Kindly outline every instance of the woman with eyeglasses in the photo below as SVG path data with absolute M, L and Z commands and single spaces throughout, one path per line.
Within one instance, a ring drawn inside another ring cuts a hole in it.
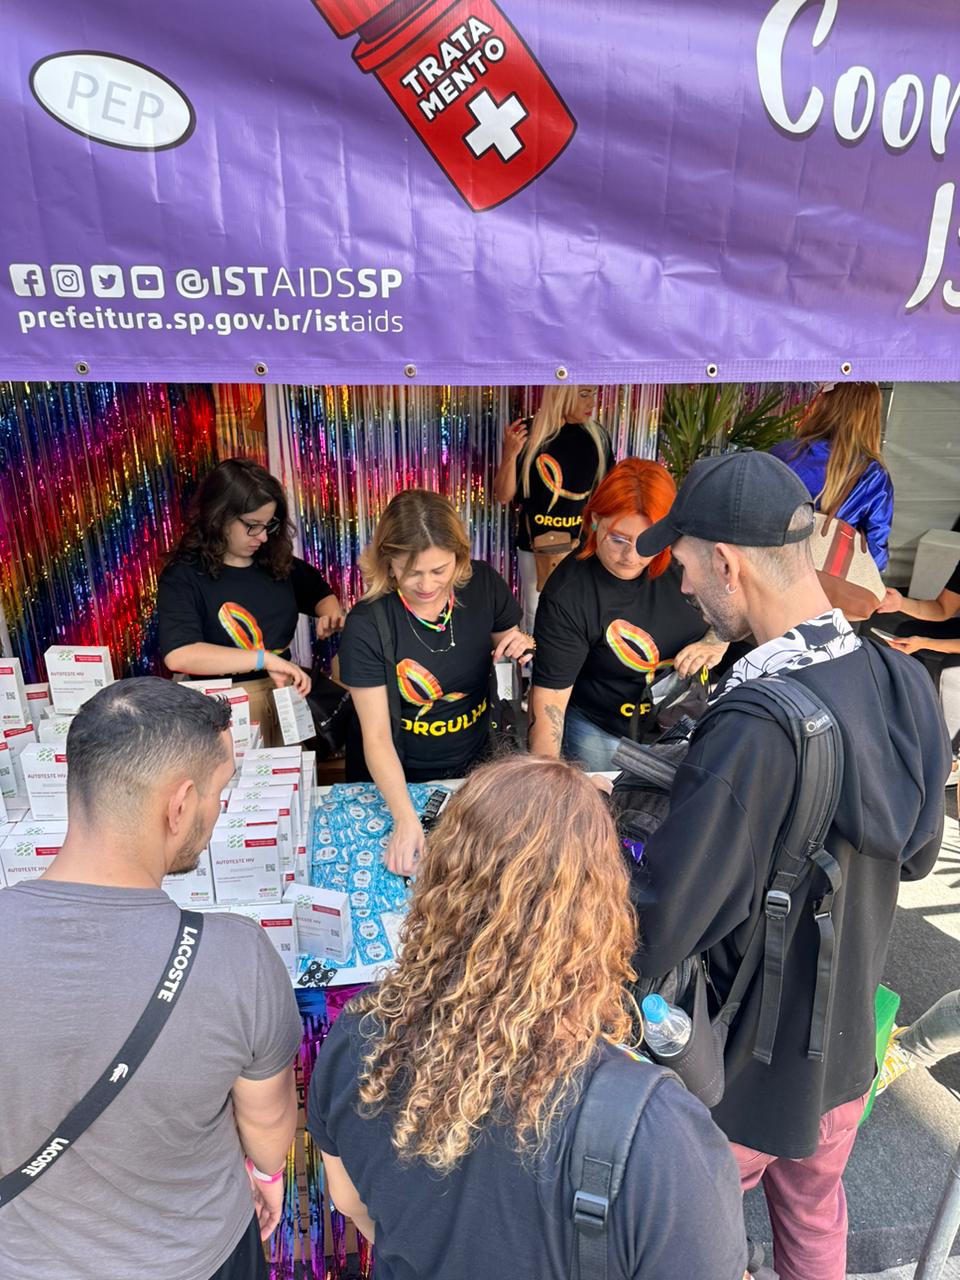
M 251 459 L 236 458 L 223 461 L 204 479 L 193 504 L 186 529 L 158 581 L 159 650 L 168 669 L 195 678 L 228 676 L 248 688 L 251 718 L 260 723 L 265 746 L 278 741 L 276 715 L 270 691 L 290 683 L 303 695 L 310 691 L 310 677 L 289 658 L 289 650 L 301 612 L 315 618 L 318 637 L 327 637 L 343 625 L 343 608 L 320 571 L 294 556 L 286 497 L 278 480 Z
M 522 585 L 525 629 L 532 632 L 539 594 L 538 580 L 542 585 L 549 571 L 549 550 L 542 545 L 558 535 L 569 535 L 571 550 L 579 534 L 583 509 L 590 495 L 614 462 L 610 441 L 602 427 L 593 420 L 597 405 L 597 386 L 545 387 L 540 407 L 534 417 L 517 419 L 505 428 L 502 459 L 494 481 L 494 495 L 503 504 L 513 503 L 519 494 L 518 564 Z
M 620 738 L 633 736 L 647 702 L 648 685 L 675 668 L 687 675 L 688 658 L 694 654 L 696 669 L 718 663 L 727 646 L 712 643 L 702 618 L 681 593 L 679 573 L 671 566 L 669 550 L 651 559 L 637 556 L 636 537 L 669 512 L 677 492 L 673 479 L 660 463 L 631 458 L 618 463 L 603 480 L 583 511 L 583 549 L 561 563 L 549 580 L 540 598 L 535 631 L 536 649 L 530 707 L 530 749 L 537 754 L 574 759 L 590 770 L 607 770 Z

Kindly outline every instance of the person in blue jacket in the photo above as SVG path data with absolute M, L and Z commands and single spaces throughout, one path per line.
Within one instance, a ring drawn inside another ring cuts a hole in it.
M 821 389 L 793 439 L 777 445 L 770 451 L 788 465 L 806 485 L 817 510 L 838 517 L 864 534 L 870 552 L 881 572 L 886 568 L 889 556 L 888 542 L 893 514 L 894 493 L 892 481 L 882 455 L 881 424 L 882 397 L 877 383 L 845 383 Z

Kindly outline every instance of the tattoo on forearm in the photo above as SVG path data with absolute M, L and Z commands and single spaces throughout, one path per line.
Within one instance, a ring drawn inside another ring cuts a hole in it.
M 545 713 L 547 718 L 550 723 L 551 734 L 554 745 L 559 749 L 562 741 L 564 721 L 564 713 L 562 709 L 554 705 L 548 704 L 545 709 Z

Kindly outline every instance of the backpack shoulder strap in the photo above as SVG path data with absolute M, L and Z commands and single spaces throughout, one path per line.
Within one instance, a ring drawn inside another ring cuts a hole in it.
M 844 751 L 840 730 L 832 713 L 810 689 L 785 673 L 748 682 L 731 691 L 714 709 L 719 710 L 724 705 L 771 718 L 783 727 L 794 747 L 798 767 L 793 797 L 774 852 L 763 907 L 720 1016 L 729 1026 L 762 960 L 763 976 L 760 1015 L 753 1056 L 767 1064 L 771 1062 L 781 1003 L 788 919 L 795 906 L 794 895 L 816 866 L 822 871 L 828 887 L 814 908 L 820 938 L 808 1050 L 810 1059 L 822 1060 L 832 1007 L 835 936 L 831 907 L 843 881 L 838 862 L 824 849 L 824 841 L 835 814 L 843 779 Z
M 572 1208 L 575 1246 L 570 1275 L 572 1280 L 607 1280 L 608 1228 L 611 1209 L 621 1188 L 626 1163 L 643 1113 L 654 1092 L 668 1079 L 680 1079 L 672 1071 L 657 1066 L 644 1057 L 625 1050 L 606 1058 L 594 1071 L 582 1095 L 573 1134 L 569 1167 L 573 1190 Z

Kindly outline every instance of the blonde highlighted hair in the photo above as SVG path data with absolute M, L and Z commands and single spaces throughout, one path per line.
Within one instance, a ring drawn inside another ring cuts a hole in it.
M 563 387 L 548 386 L 544 388 L 541 404 L 534 417 L 523 453 L 520 470 L 520 488 L 523 497 L 529 497 L 531 469 L 538 453 L 552 441 L 578 406 L 582 387 L 574 385 Z M 602 427 L 597 422 L 589 421 L 582 425 L 593 441 L 597 451 L 597 467 L 594 482 L 594 487 L 603 478 L 606 456 L 605 435 Z
M 433 547 L 455 554 L 456 560 L 453 588 L 461 586 L 470 579 L 472 572 L 470 543 L 463 523 L 449 500 L 434 492 L 420 489 L 410 489 L 397 494 L 390 502 L 378 522 L 372 543 L 360 555 L 360 566 L 365 588 L 364 600 L 374 600 L 394 590 L 398 585 L 389 562 L 399 559 L 403 561 L 405 570 L 411 567 L 419 554 Z
M 828 441 L 831 447 L 823 488 L 816 498 L 820 511 L 833 514 L 852 486 L 873 460 L 887 470 L 882 453 L 881 392 L 877 383 L 840 383 L 828 392 L 819 392 L 797 430 L 796 447 L 790 459 L 795 459 L 804 449 L 819 441 Z
M 429 839 L 402 934 L 400 961 L 378 989 L 365 993 L 350 1007 L 364 1016 L 360 1025 L 367 1042 L 360 1079 L 360 1114 L 390 1116 L 394 1149 L 402 1159 L 420 1159 L 439 1172 L 450 1171 L 471 1148 L 488 1121 L 509 1126 L 521 1155 L 541 1151 L 558 1119 L 577 1095 L 584 1067 L 601 1041 L 624 1042 L 632 1029 L 623 986 L 635 977 L 629 963 L 636 944 L 636 922 L 628 897 L 628 876 L 607 804 L 583 772 L 557 760 L 516 756 L 477 769 L 451 801 Z

